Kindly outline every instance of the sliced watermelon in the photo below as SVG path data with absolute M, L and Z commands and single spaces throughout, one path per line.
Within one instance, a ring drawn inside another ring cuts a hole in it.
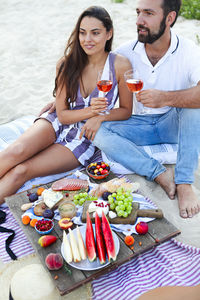
M 89 261 L 92 262 L 96 259 L 96 251 L 95 244 L 94 233 L 92 223 L 89 214 L 89 212 L 87 212 L 87 216 L 86 231 L 86 237 L 85 239 L 86 243 L 86 247 Z
M 105 246 L 103 238 L 102 230 L 101 225 L 101 221 L 97 213 L 95 215 L 95 225 L 96 239 L 97 251 L 100 263 L 100 264 L 104 264 L 106 261 L 106 255 Z
M 103 211 L 102 212 L 102 227 L 104 239 L 105 240 L 106 250 L 109 262 L 114 261 L 116 260 L 116 256 L 115 245 L 111 228 L 108 220 Z

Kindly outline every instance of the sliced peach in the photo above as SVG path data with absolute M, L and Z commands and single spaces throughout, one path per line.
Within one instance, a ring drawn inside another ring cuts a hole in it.
M 58 223 L 61 229 L 65 230 L 69 228 L 73 225 L 73 223 L 70 218 L 63 218 L 61 219 L 60 219 Z

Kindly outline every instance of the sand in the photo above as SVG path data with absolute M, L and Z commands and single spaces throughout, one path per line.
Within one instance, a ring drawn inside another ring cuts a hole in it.
M 74 26 L 76 21 L 82 10 L 91 5 L 100 5 L 105 7 L 109 12 L 113 19 L 115 31 L 113 49 L 122 43 L 136 38 L 136 16 L 135 9 L 136 1 L 131 0 L 127 0 L 123 3 L 114 3 L 109 0 L 99 0 L 95 1 L 89 0 L 50 0 L 46 1 L 36 0 L 8 0 L 0 0 L 0 35 L 1 39 L 0 48 L 0 105 L 1 109 L 0 118 L 0 124 L 28 114 L 37 114 L 44 105 L 53 99 L 52 95 L 52 91 L 54 87 L 55 71 L 55 66 L 58 59 L 62 56 L 66 42 Z M 179 217 L 178 210 L 177 200 L 170 200 L 159 186 L 153 182 L 149 182 L 137 175 L 130 175 L 131 179 L 141 182 L 141 192 L 148 196 L 163 210 L 165 217 L 183 232 L 176 239 L 191 246 L 200 247 L 200 214 L 190 219 L 185 220 Z M 190 39 L 197 43 L 197 36 L 200 31 L 200 21 L 193 20 L 189 20 L 179 17 L 174 27 L 175 32 Z M 18 267 L 15 262 L 6 266 L 0 261 L 0 283 L 6 284 L 4 290 L 0 297 L 3 300 L 7 299 L 9 280 Z M 62 298 L 63 299 L 89 299 L 88 285 Z M 197 194 L 200 198 L 200 174 L 198 168 L 194 188 Z M 23 259 L 22 265 L 38 261 L 36 257 L 28 256 Z
M 104 6 L 109 12 L 113 19 L 115 32 L 113 49 L 126 41 L 136 38 L 136 14 L 135 9 L 136 1 L 131 0 L 127 0 L 123 3 L 114 3 L 110 0 L 99 0 L 95 1 L 89 0 L 62 0 L 52 1 L 28 0 L 24 1 L 20 0 L 0 0 L 0 34 L 1 38 L 0 53 L 0 102 L 1 106 L 0 123 L 6 122 L 20 116 L 31 113 L 37 114 L 46 103 L 52 100 L 52 91 L 54 87 L 55 71 L 55 67 L 56 63 L 63 53 L 69 35 L 74 27 L 76 21 L 83 9 L 95 4 Z M 175 26 L 177 33 L 196 41 L 196 35 L 199 34 L 200 21 L 188 21 L 180 18 Z

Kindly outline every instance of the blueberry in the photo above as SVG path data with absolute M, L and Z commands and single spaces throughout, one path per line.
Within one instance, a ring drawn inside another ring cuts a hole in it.
M 29 194 L 28 198 L 29 196 L 29 201 L 32 202 L 36 202 L 34 201 L 38 200 L 38 196 L 37 193 L 33 193 Z

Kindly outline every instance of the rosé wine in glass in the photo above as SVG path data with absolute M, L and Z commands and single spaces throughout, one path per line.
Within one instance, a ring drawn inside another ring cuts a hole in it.
M 127 85 L 129 90 L 132 92 L 136 92 L 140 91 L 143 87 L 143 81 L 139 79 L 127 79 L 126 82 Z
M 104 73 L 104 69 L 103 69 L 98 72 L 97 81 L 97 87 L 99 91 L 103 92 L 103 97 L 105 97 L 107 92 L 109 92 L 112 88 L 113 83 L 113 79 L 112 72 L 110 71 L 105 71 Z M 103 115 L 108 114 L 110 113 L 108 109 L 106 109 L 106 110 L 99 113 L 99 114 Z
M 141 79 L 135 78 L 135 73 L 138 73 L 136 72 L 135 72 L 131 69 L 124 73 L 124 78 L 126 82 L 128 89 L 135 94 L 137 94 L 141 89 L 142 91 L 143 85 L 143 81 Z M 134 100 L 134 111 L 138 109 L 137 108 L 138 103 L 136 98 L 134 94 L 133 102 Z M 143 110 L 139 112 L 142 114 L 146 113 L 148 110 L 148 108 L 144 108 L 143 106 Z
M 97 82 L 97 86 L 99 90 L 100 91 L 101 91 L 105 93 L 110 91 L 112 87 L 112 83 L 113 84 L 111 80 L 100 80 Z

